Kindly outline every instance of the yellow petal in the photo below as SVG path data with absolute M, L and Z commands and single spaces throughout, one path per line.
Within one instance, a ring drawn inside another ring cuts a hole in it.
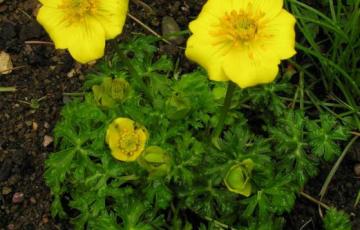
M 223 63 L 223 68 L 225 73 L 229 79 L 237 84 L 242 88 L 254 86 L 260 84 L 272 82 L 275 78 L 278 72 L 278 65 L 281 61 L 275 56 L 269 56 L 265 53 L 263 53 L 255 48 L 251 49 L 242 47 L 244 48 L 237 47 L 237 48 L 228 53 Z
M 142 129 L 139 129 L 135 130 L 135 132 L 139 139 L 139 143 L 140 141 L 139 146 L 142 148 L 139 148 L 139 150 L 141 153 L 144 149 L 146 142 L 148 138 L 148 136 L 147 132 L 146 132 Z
M 216 51 L 215 47 L 210 44 L 208 40 L 204 40 L 200 35 L 193 35 L 188 39 L 185 54 L 187 58 L 197 63 L 204 68 L 207 72 L 211 80 L 220 81 L 225 81 L 230 80 L 226 76 L 221 66 L 221 61 L 224 57 Z
M 266 20 L 270 20 L 275 17 L 279 14 L 283 7 L 283 0 L 253 0 L 253 8 L 255 11 L 256 12 L 261 12 L 265 14 L 264 19 Z
M 39 0 L 39 1 L 42 5 L 51 7 L 55 7 L 62 3 L 62 0 Z
M 204 13 L 208 14 L 208 15 L 216 18 L 219 17 L 223 16 L 227 11 L 231 9 L 232 5 L 232 0 L 208 0 L 203 7 L 201 13 L 200 12 L 199 17 Z
M 214 26 L 219 25 L 219 19 L 213 16 L 206 12 L 202 12 L 197 19 L 190 23 L 189 27 L 193 35 L 188 39 L 185 54 L 189 59 L 197 63 L 203 67 L 208 73 L 210 79 L 218 81 L 225 81 L 229 80 L 225 75 L 221 67 L 221 61 L 223 57 L 224 53 L 219 47 L 214 45 L 216 41 L 215 37 L 210 33 L 214 32 Z
M 106 133 L 106 142 L 109 146 L 111 150 L 118 149 L 118 141 L 120 137 L 119 132 L 117 132 L 113 129 L 115 128 L 109 127 Z
M 54 42 L 56 48 L 59 49 L 63 49 L 67 48 L 67 42 L 70 37 L 69 34 L 68 28 L 68 24 L 65 19 L 66 17 L 62 10 L 59 10 L 53 7 L 43 6 L 38 10 L 37 20 L 45 29 L 48 33 L 50 37 Z M 42 1 L 45 2 L 45 0 Z
M 121 118 L 118 118 L 113 121 L 111 126 L 114 127 L 117 132 L 120 132 L 124 130 L 133 131 L 134 129 L 134 121 L 128 118 L 124 118 L 120 117 Z
M 111 39 L 115 37 L 122 32 L 123 27 L 125 22 L 128 6 L 128 0 L 106 0 L 104 1 L 98 1 L 97 10 L 97 12 L 95 16 L 96 18 L 100 23 L 104 29 L 105 31 L 106 39 Z
M 232 6 L 235 11 L 244 10 L 246 10 L 248 7 L 249 6 L 255 1 L 252 0 L 232 0 Z
M 105 47 L 105 32 L 103 28 L 99 22 L 95 18 L 91 17 L 84 17 L 80 23 L 74 23 L 68 28 L 69 30 L 67 34 L 62 34 L 62 39 L 68 38 L 68 48 L 70 53 L 78 62 L 82 63 L 86 63 L 97 59 L 103 56 Z
M 125 153 L 118 149 L 114 150 L 112 150 L 111 153 L 115 159 L 116 158 L 117 160 L 124 161 L 129 161 L 129 156 Z
M 291 57 L 296 54 L 295 47 L 295 25 L 296 21 L 294 16 L 289 13 L 285 10 L 282 10 L 277 16 L 267 23 L 261 31 L 259 31 L 260 35 L 259 34 L 260 39 L 258 42 L 263 48 L 264 52 L 269 52 L 276 53 L 280 59 L 286 59 Z

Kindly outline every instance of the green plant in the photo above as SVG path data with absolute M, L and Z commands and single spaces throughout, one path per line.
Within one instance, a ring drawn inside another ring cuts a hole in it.
M 358 64 L 360 60 L 358 53 L 360 52 L 360 29 L 358 25 L 360 17 L 360 0 L 347 1 L 344 3 L 341 1 L 321 1 L 317 4 L 321 5 L 322 11 L 296 0 L 286 1 L 288 7 L 297 18 L 297 26 L 302 35 L 299 39 L 296 47 L 301 53 L 297 58 L 297 62 L 293 62 L 297 69 L 301 69 L 306 77 L 309 78 L 306 88 L 304 92 L 314 105 L 321 111 L 325 110 L 329 112 L 335 117 L 349 124 L 356 130 L 360 130 L 359 107 L 360 90 L 359 71 Z M 320 87 L 325 91 L 321 95 L 316 95 L 313 90 Z
M 336 208 L 332 208 L 327 211 L 327 212 L 324 219 L 324 226 L 325 230 L 351 230 L 351 224 L 349 218 L 349 217 L 345 212 L 334 209 Z
M 360 189 L 356 197 L 355 204 L 354 202 L 354 207 L 355 207 L 359 204 L 360 200 Z
M 310 178 L 316 175 L 319 162 L 330 160 L 339 154 L 340 149 L 335 145 L 348 139 L 349 126 L 340 119 L 333 119 L 327 110 L 317 114 L 305 98 L 301 72 L 297 73 L 289 67 L 282 68 L 282 75 L 275 83 L 242 90 L 235 88 L 231 97 L 227 99 L 228 109 L 226 117 L 219 113 L 226 95 L 227 86 L 220 82 L 210 82 L 202 69 L 183 74 L 174 73 L 171 59 L 165 56 L 156 57 L 155 39 L 151 37 L 139 37 L 129 42 L 121 44 L 113 55 L 99 64 L 96 72 L 89 75 L 84 87 L 85 93 L 84 100 L 76 99 L 64 106 L 61 117 L 54 131 L 58 152 L 51 154 L 46 163 L 45 179 L 53 194 L 52 215 L 70 218 L 76 229 L 190 229 L 194 228 L 205 229 L 281 229 L 284 222 L 282 215 L 292 209 L 298 192 Z M 136 162 L 119 162 L 112 157 L 109 148 L 105 143 L 106 130 L 111 122 L 117 117 L 126 117 L 145 127 L 149 135 L 146 149 Z M 214 146 L 211 135 L 221 121 L 224 128 Z M 109 81 L 121 82 L 116 94 L 100 88 L 109 88 Z M 296 88 L 291 82 L 293 74 L 298 74 L 301 84 Z

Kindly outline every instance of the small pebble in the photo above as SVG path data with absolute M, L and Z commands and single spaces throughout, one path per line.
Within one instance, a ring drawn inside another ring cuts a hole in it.
M 37 200 L 36 202 L 36 199 L 33 197 L 30 198 L 30 203 L 32 204 L 36 204 Z
M 43 141 L 43 147 L 47 147 L 48 146 L 54 141 L 53 137 L 46 135 L 45 134 Z
M 357 163 L 354 167 L 354 172 L 356 176 L 360 177 L 360 163 Z
M 36 131 L 38 129 L 38 125 L 37 122 L 33 121 L 32 123 L 32 127 L 33 131 Z
M 67 74 L 67 77 L 70 78 L 74 77 L 77 73 L 75 69 L 71 69 Z
M 180 44 L 184 42 L 184 37 L 178 34 L 180 32 L 180 28 L 179 26 L 173 17 L 167 16 L 166 16 L 162 18 L 161 26 L 162 34 L 163 36 L 167 37 L 167 39 L 176 43 L 176 44 Z
M 12 198 L 12 202 L 15 204 L 18 204 L 22 202 L 23 202 L 24 198 L 24 194 L 20 192 L 16 192 L 16 194 L 15 192 Z
M 45 214 L 42 219 L 42 223 L 45 224 L 47 224 L 49 220 L 47 216 Z
M 0 74 L 8 74 L 12 72 L 13 65 L 11 59 L 11 58 L 9 54 L 3 51 L 1 51 L 0 54 Z
M 15 229 L 15 225 L 13 224 L 8 224 L 7 229 L 10 230 L 14 230 Z

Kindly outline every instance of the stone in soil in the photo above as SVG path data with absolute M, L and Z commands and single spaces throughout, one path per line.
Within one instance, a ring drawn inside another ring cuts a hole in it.
M 12 198 L 12 202 L 15 204 L 18 204 L 23 202 L 24 198 L 24 194 L 21 192 L 18 192 L 14 193 L 14 194 Z
M 3 51 L 1 51 L 0 54 L 0 74 L 10 74 L 12 71 L 13 66 L 11 58 L 11 56 L 7 53 Z
M 356 176 L 360 177 L 360 163 L 357 163 L 354 167 L 354 172 Z

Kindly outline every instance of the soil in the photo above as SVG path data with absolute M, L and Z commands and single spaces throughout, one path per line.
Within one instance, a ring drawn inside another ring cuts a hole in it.
M 0 0 L 0 50 L 10 54 L 15 69 L 12 73 L 5 75 L 0 75 L 0 86 L 16 86 L 17 92 L 1 93 L 0 98 L 0 230 L 25 229 L 70 229 L 69 224 L 52 218 L 50 214 L 51 195 L 42 177 L 44 170 L 44 161 L 54 149 L 52 141 L 52 130 L 59 117 L 59 113 L 65 101 L 70 99 L 63 93 L 80 91 L 85 72 L 92 67 L 75 63 L 66 51 L 55 50 L 48 36 L 35 19 L 36 12 L 39 6 L 37 0 Z M 196 17 L 204 1 L 189 0 L 173 1 L 164 0 L 144 1 L 150 8 L 135 0 L 130 2 L 130 13 L 157 32 L 161 34 L 161 21 L 164 16 L 172 16 L 182 29 L 186 29 L 188 22 Z M 353 208 L 355 197 L 360 187 L 360 179 L 355 177 L 353 170 L 355 162 L 347 158 L 342 164 L 331 184 L 324 203 L 343 209 L 352 215 L 354 229 L 360 229 L 360 209 Z M 286 229 L 321 229 L 322 224 L 317 205 L 299 196 L 293 212 L 287 215 Z M 304 190 L 308 194 L 316 197 L 332 165 L 327 165 L 322 168 L 318 177 L 310 181 Z M 150 33 L 129 18 L 124 33 L 116 40 L 119 41 L 133 32 L 139 32 Z M 176 46 L 163 43 L 159 51 L 184 60 L 183 51 Z M 183 62 L 182 69 L 186 70 L 193 67 L 187 62 Z M 30 41 L 44 41 L 38 44 Z

